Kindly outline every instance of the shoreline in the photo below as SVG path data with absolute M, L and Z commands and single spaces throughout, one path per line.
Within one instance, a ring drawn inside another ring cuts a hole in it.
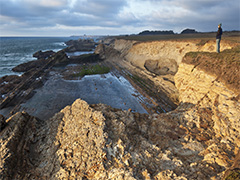
M 87 97 L 84 99 L 93 104 L 104 103 L 123 110 L 129 110 L 144 113 L 148 112 L 138 103 L 145 104 L 143 103 L 144 96 L 137 100 L 140 95 L 124 77 L 118 73 L 111 71 L 109 76 L 108 74 L 104 74 L 97 78 L 98 75 L 91 75 L 91 77 L 84 77 L 77 81 L 71 80 L 65 80 L 64 76 L 69 75 L 71 79 L 72 74 L 80 69 L 76 67 L 86 66 L 85 61 L 89 65 L 97 63 L 101 61 L 100 59 L 96 57 L 90 52 L 86 53 L 81 51 L 67 52 L 63 49 L 55 53 L 45 60 L 39 59 L 22 64 L 15 67 L 16 70 L 25 71 L 19 76 L 19 80 L 14 88 L 14 93 L 16 97 L 11 97 L 9 91 L 7 97 L 2 99 L 0 113 L 7 117 L 9 117 L 18 111 L 25 111 L 32 115 L 42 119 L 48 119 L 58 112 L 64 107 L 73 103 L 77 99 L 86 96 L 89 90 L 94 89 L 95 93 L 101 96 L 96 97 L 92 96 Z M 1 79 L 10 79 L 2 82 L 1 85 L 11 83 L 11 77 L 15 78 L 15 76 L 3 76 Z M 89 87 L 94 76 L 98 79 L 90 89 L 83 90 L 80 86 Z M 38 85 L 31 89 L 32 84 L 35 80 L 39 81 Z M 46 50 L 45 52 L 35 53 L 41 55 L 42 53 L 49 54 Z M 127 83 L 127 85 L 121 82 L 124 78 Z M 21 85 L 25 87 L 23 90 L 20 85 L 22 82 L 26 84 Z M 68 87 L 73 87 L 68 90 L 64 91 L 64 89 Z M 113 86 L 103 87 L 110 83 Z M 131 90 L 127 90 L 130 86 L 136 94 Z M 72 65 L 77 66 L 73 68 L 68 68 Z M 57 91 L 61 91 L 60 96 L 55 96 L 60 92 Z M 78 83 L 80 88 L 72 88 L 77 86 Z M 125 92 L 121 96 L 121 91 Z M 80 58 L 82 62 L 78 63 Z M 14 100 L 14 106 L 11 105 Z M 63 59 L 58 62 L 59 58 Z M 30 77 L 32 80 L 28 82 Z M 104 95 L 105 92 L 109 93 Z M 71 96 L 70 100 L 67 99 Z M 107 79 L 104 82 L 103 79 Z M 109 99 L 112 95 L 114 96 Z M 54 100 L 49 100 L 53 98 Z

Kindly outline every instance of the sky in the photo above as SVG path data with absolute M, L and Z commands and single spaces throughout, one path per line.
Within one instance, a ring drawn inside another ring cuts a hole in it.
M 240 0 L 0 0 L 0 36 L 59 36 L 82 35 L 113 35 L 136 34 L 145 30 L 172 30 L 176 33 L 180 33 L 184 29 L 189 28 L 201 32 L 217 31 L 217 24 L 222 23 L 222 27 L 224 31 L 235 30 L 240 30 Z

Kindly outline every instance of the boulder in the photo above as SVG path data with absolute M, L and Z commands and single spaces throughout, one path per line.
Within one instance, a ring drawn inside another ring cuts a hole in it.
M 147 70 L 157 75 L 163 75 L 170 74 L 174 75 L 177 72 L 178 68 L 176 61 L 172 59 L 161 59 L 157 60 L 146 60 L 144 66 Z

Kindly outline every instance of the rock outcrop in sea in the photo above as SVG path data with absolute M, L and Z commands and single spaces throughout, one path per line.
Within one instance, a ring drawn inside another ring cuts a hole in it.
M 65 42 L 68 46 L 69 47 L 65 48 L 65 51 L 68 52 L 85 51 L 92 51 L 96 48 L 94 47 L 98 44 L 92 39 L 80 39 L 76 40 L 72 40 Z
M 149 110 L 149 114 L 142 114 L 125 110 L 116 109 L 103 104 L 90 104 L 78 98 L 73 104 L 66 107 L 49 119 L 41 120 L 30 115 L 25 112 L 18 112 L 9 118 L 0 117 L 1 122 L 0 141 L 0 179 L 221 179 L 231 177 L 239 178 L 240 124 L 239 74 L 240 69 L 238 57 L 240 53 L 237 45 L 224 40 L 221 48 L 226 50 L 219 54 L 213 53 L 215 42 L 210 41 L 203 44 L 195 40 L 143 42 L 120 40 L 112 40 L 111 43 L 100 44 L 95 51 L 106 63 L 122 71 L 136 87 L 141 89 L 148 95 L 152 94 L 155 99 L 163 99 L 164 101 L 156 101 L 156 106 L 161 106 L 165 113 L 160 113 L 156 110 Z M 228 70 L 234 70 L 235 74 L 230 76 Z M 214 62 L 213 59 L 218 59 L 219 64 Z M 199 51 L 196 53 L 187 53 L 191 51 Z M 55 55 L 56 61 L 61 57 Z M 222 66 L 221 73 L 217 70 Z M 209 53 L 200 53 L 207 50 Z M 223 65 L 225 59 L 228 63 Z

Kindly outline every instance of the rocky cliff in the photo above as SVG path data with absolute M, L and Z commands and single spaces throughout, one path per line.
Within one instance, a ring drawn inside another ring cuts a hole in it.
M 134 63 L 136 59 L 146 56 L 146 60 L 154 57 L 154 55 L 146 55 L 159 46 L 164 49 L 160 44 L 170 44 L 168 54 L 166 48 L 163 52 L 171 58 L 176 58 L 171 51 L 172 42 L 153 42 L 159 45 L 140 51 L 135 46 L 143 46 L 147 48 L 144 43 L 128 42 L 124 45 L 124 39 L 108 46 L 102 45 L 97 49 L 100 55 L 119 68 L 142 75 L 150 81 L 161 84 L 162 91 L 170 93 L 178 91 L 179 106 L 174 110 L 164 113 L 158 113 L 143 114 L 115 109 L 103 104 L 91 105 L 82 100 L 78 99 L 70 106 L 66 107 L 49 120 L 40 120 L 31 116 L 24 112 L 19 112 L 6 120 L 1 116 L 0 147 L 0 179 L 221 179 L 231 177 L 239 178 L 239 165 L 240 133 L 240 107 L 239 92 L 235 89 L 239 87 L 239 75 L 240 67 L 235 64 L 239 62 L 239 49 L 229 56 L 217 55 L 219 61 L 226 57 L 232 57 L 227 63 L 237 75 L 224 78 L 230 68 L 224 68 L 221 75 L 217 70 L 220 64 L 213 62 L 206 65 L 206 59 L 211 59 L 215 53 L 204 55 L 202 53 L 182 55 L 181 62 L 175 61 L 178 65 L 178 70 L 173 79 L 168 76 L 154 75 L 138 63 Z M 186 53 L 189 46 L 199 48 L 196 44 L 188 45 L 185 41 L 183 48 L 177 43 Z M 132 57 L 133 53 L 138 53 L 142 55 Z M 209 47 L 209 45 L 204 45 L 200 48 Z M 175 54 L 177 50 L 173 47 Z
M 102 45 L 97 48 L 95 52 L 104 56 L 108 56 L 107 58 L 114 58 L 113 53 L 111 57 L 109 57 L 110 50 L 107 52 L 101 49 L 104 46 L 105 49 L 110 48 L 119 52 L 124 59 L 129 62 L 133 65 L 142 69 L 145 69 L 144 65 L 146 62 L 146 60 L 158 61 L 161 64 L 165 62 L 171 60 L 178 65 L 182 62 L 182 59 L 187 52 L 194 51 L 200 51 L 215 52 L 215 45 L 216 47 L 215 41 L 207 40 L 182 40 L 175 41 L 173 40 L 145 42 L 141 42 L 119 39 L 121 40 L 115 40 L 109 45 Z M 222 51 L 226 49 L 230 49 L 235 45 L 232 43 L 224 40 L 221 44 L 221 49 Z
M 106 59 L 109 63 L 109 64 L 113 64 L 121 69 L 124 69 L 124 73 L 128 76 L 132 76 L 137 77 L 137 81 L 141 80 L 141 82 L 136 82 L 136 78 L 132 80 L 142 88 L 148 87 L 154 91 L 149 92 L 150 95 L 154 96 L 157 102 L 165 112 L 174 109 L 179 103 L 179 95 L 174 83 L 174 76 L 178 70 L 179 65 L 180 65 L 185 54 L 192 51 L 196 52 L 215 52 L 215 41 L 207 40 L 168 40 L 145 42 L 141 42 L 119 39 L 121 40 L 109 40 L 105 43 L 101 44 L 96 48 L 95 53 L 99 55 L 102 59 Z M 227 41 L 223 41 L 221 44 L 221 50 L 230 49 L 238 44 Z M 164 108 L 167 104 L 171 106 L 168 108 Z M 159 97 L 155 97 L 157 93 Z M 162 99 L 165 102 L 161 102 Z

